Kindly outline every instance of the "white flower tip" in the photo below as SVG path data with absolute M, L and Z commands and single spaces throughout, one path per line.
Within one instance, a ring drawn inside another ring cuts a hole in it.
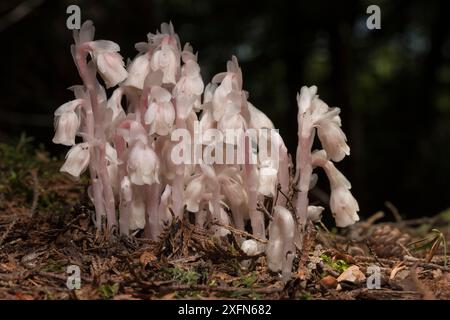
M 358 221 L 359 221 L 359 217 L 357 213 L 359 211 L 359 207 L 358 203 L 349 190 L 342 186 L 339 186 L 331 190 L 330 206 L 336 221 L 336 225 L 339 227 L 346 227 L 353 224 Z
M 86 169 L 88 165 L 90 160 L 90 156 L 89 145 L 88 143 L 81 143 L 72 147 L 69 151 L 66 156 L 66 160 L 60 170 L 62 172 L 66 172 L 74 177 L 78 178 L 82 172 Z
M 307 213 L 308 219 L 314 222 L 316 222 L 320 221 L 322 217 L 322 213 L 324 209 L 323 207 L 319 206 L 308 206 L 307 211 Z

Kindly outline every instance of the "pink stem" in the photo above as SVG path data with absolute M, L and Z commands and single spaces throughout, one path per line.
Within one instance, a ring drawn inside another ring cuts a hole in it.
M 92 113 L 87 112 L 87 118 L 94 117 L 87 121 L 88 139 L 92 141 L 96 138 L 101 139 L 99 157 L 95 151 L 95 143 L 91 148 L 91 156 L 93 156 L 90 163 L 90 169 L 91 179 L 94 181 L 96 177 L 100 177 L 102 185 L 107 219 L 108 219 L 108 228 L 111 228 L 117 224 L 115 214 L 114 196 L 106 168 L 106 159 L 104 156 L 105 140 L 105 136 L 102 130 L 103 126 L 102 119 L 98 105 L 96 88 L 95 83 L 95 79 L 89 72 L 86 61 L 87 53 L 81 48 L 76 48 L 76 62 L 80 76 L 82 79 L 89 93 L 91 109 Z M 94 202 L 98 205 L 103 202 L 102 193 L 93 184 Z M 104 210 L 100 208 L 100 214 L 97 213 L 97 217 L 104 215 Z
M 288 196 L 289 190 L 289 181 L 290 177 L 289 172 L 289 160 L 287 150 L 285 146 L 282 144 L 279 148 L 279 154 L 280 158 L 278 172 L 278 180 L 280 184 L 281 191 L 285 195 L 278 196 L 277 199 L 276 205 L 280 205 L 284 207 L 286 206 L 287 200 L 285 196 Z
M 299 170 L 299 177 L 297 186 L 299 192 L 297 196 L 296 203 L 296 212 L 297 218 L 302 231 L 306 225 L 307 217 L 307 210 L 309 202 L 308 195 L 312 172 L 312 161 L 311 150 L 314 138 L 314 133 L 313 131 L 306 137 L 300 133 L 299 134 L 299 144 L 297 154 L 298 159 L 297 160 L 298 167 L 300 167 L 296 169 Z M 299 132 L 300 132 L 303 124 L 301 122 L 299 125 Z
M 102 217 L 105 216 L 105 209 L 103 201 L 102 192 L 103 194 L 101 182 L 97 179 L 97 171 L 94 164 L 96 163 L 96 155 L 95 148 L 91 146 L 90 151 L 90 156 L 91 160 L 89 163 L 89 171 L 92 182 L 93 199 L 96 215 L 96 227 L 101 230 L 102 228 Z M 83 138 L 85 142 L 94 142 L 94 116 L 92 106 L 92 101 L 89 103 L 84 105 L 85 115 L 85 126 L 86 134 Z M 84 82 L 85 75 L 87 72 L 87 67 L 85 61 L 85 57 L 80 54 L 77 49 L 76 58 L 76 64 L 79 71 L 80 75 Z
M 159 209 L 162 187 L 162 185 L 156 182 L 150 186 L 146 186 L 147 199 L 146 216 L 145 236 L 153 240 L 157 240 L 159 236 L 161 231 L 160 224 Z M 159 137 L 155 142 L 155 151 L 158 155 L 162 153 L 162 148 L 164 144 L 163 138 Z
M 109 177 L 107 169 L 106 161 L 105 148 L 105 144 L 102 144 L 99 148 L 99 152 L 100 154 L 99 159 L 105 159 L 99 162 L 100 168 L 99 172 L 100 176 L 103 186 L 103 191 L 104 195 L 108 226 L 110 230 L 113 226 L 117 226 L 117 220 L 116 215 L 114 194 L 112 188 Z
M 159 220 L 158 207 L 159 209 L 160 191 L 161 185 L 156 183 L 155 183 L 150 186 L 146 185 L 145 191 L 147 195 L 146 217 L 145 236 L 150 239 L 157 240 L 160 233 Z
M 245 183 L 246 189 L 247 189 L 249 213 L 253 234 L 261 239 L 265 239 L 265 232 L 264 217 L 262 213 L 257 210 L 257 199 L 258 177 L 257 169 L 255 164 L 250 163 L 251 142 L 249 137 L 245 135 L 244 139 L 245 147 L 245 163 L 244 167 Z
M 184 201 L 184 178 L 185 164 L 182 163 L 177 165 L 175 177 L 173 182 L 172 193 L 172 200 L 173 210 L 175 217 L 181 218 L 183 215 Z M 186 128 L 186 122 L 178 117 L 176 119 L 176 128 Z

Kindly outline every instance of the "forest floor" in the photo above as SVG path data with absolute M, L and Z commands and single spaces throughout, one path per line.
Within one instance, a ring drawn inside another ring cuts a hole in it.
M 85 180 L 75 182 L 59 173 L 60 161 L 51 157 L 42 149 L 33 149 L 24 137 L 16 146 L 0 144 L 0 299 L 218 299 L 450 299 L 450 273 L 446 265 L 447 252 L 450 233 L 450 210 L 430 218 L 403 220 L 393 206 L 388 204 L 386 212 L 379 212 L 358 223 L 344 232 L 330 231 L 322 224 L 310 225 L 304 240 L 305 253 L 299 253 L 292 279 L 284 284 L 279 275 L 268 271 L 264 256 L 248 258 L 236 245 L 239 235 L 234 229 L 226 240 L 217 241 L 187 221 L 176 221 L 169 226 L 158 243 L 138 237 L 123 237 L 98 234 L 89 217 L 92 212 L 87 196 Z M 67 268 L 72 265 L 80 267 L 81 289 L 69 290 Z M 384 216 L 394 222 L 377 222 Z M 378 289 L 371 287 L 376 286 L 377 273 L 379 281 Z

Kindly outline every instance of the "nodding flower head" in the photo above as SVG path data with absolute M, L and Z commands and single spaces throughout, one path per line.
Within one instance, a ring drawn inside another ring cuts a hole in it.
M 55 112 L 55 125 L 56 131 L 54 137 L 52 141 L 55 143 L 70 146 L 75 144 L 75 138 L 79 128 L 80 124 L 80 119 L 78 113 L 78 107 L 84 103 L 84 99 L 75 99 L 64 104 L 58 108 Z
M 69 151 L 66 156 L 66 160 L 60 170 L 62 172 L 66 172 L 73 176 L 78 178 L 82 172 L 86 169 L 89 163 L 90 159 L 90 152 L 89 147 L 90 149 L 89 143 L 81 143 L 72 147 Z
M 269 229 L 269 242 L 266 251 L 269 269 L 275 272 L 283 271 L 283 273 L 289 273 L 292 267 L 292 260 L 288 257 L 295 253 L 294 241 L 295 229 L 295 223 L 291 212 L 282 206 L 275 206 L 274 211 L 273 220 L 270 224 Z
M 149 97 L 149 105 L 147 110 L 145 114 L 144 120 L 146 124 L 150 125 L 149 134 L 155 133 L 159 135 L 165 135 L 169 134 L 172 130 L 173 124 L 175 120 L 175 110 L 173 105 L 171 101 L 171 94 L 167 90 L 162 88 L 158 86 L 153 86 L 151 90 Z
M 318 151 L 315 151 L 312 156 L 314 166 L 319 166 L 323 168 L 330 182 L 331 191 L 330 206 L 331 210 L 336 221 L 336 225 L 339 227 L 345 227 L 353 224 L 357 221 L 359 221 L 359 217 L 357 213 L 359 209 L 358 203 L 350 192 L 351 184 L 348 180 L 335 166 L 328 158 L 326 150 L 322 150 Z
M 136 57 L 128 66 L 128 77 L 123 84 L 124 86 L 128 86 L 136 88 L 142 90 L 144 86 L 144 82 L 147 76 L 150 71 L 150 62 L 149 58 L 147 54 L 141 54 Z
M 357 202 L 351 193 L 350 190 L 342 186 L 339 186 L 331 190 L 330 206 L 338 227 L 346 227 L 353 224 L 357 221 L 359 221 L 359 217 L 357 213 L 359 211 L 359 207 Z
M 162 24 L 161 29 L 161 33 L 154 35 L 149 34 L 149 39 L 152 45 L 157 46 L 150 60 L 150 66 L 153 71 L 157 71 L 159 70 L 163 72 L 163 83 L 168 84 L 176 84 L 180 66 L 180 59 L 181 55 L 179 42 L 177 37 L 173 30 L 173 25 Z
M 227 62 L 227 72 L 220 73 L 214 76 L 211 83 L 218 84 L 220 83 L 213 93 L 212 101 L 214 120 L 219 121 L 224 115 L 228 108 L 236 109 L 237 112 L 240 112 L 242 91 L 242 73 L 237 61 L 237 58 L 233 56 L 231 61 Z M 237 113 L 233 111 L 232 113 Z
M 123 81 L 127 78 L 128 74 L 124 66 L 123 57 L 117 52 L 121 50 L 117 44 L 111 41 L 103 40 L 96 40 L 88 43 L 93 60 L 97 66 L 99 72 L 106 84 L 107 88 L 115 86 L 119 83 Z
M 159 162 L 158 157 L 152 148 L 146 144 L 139 140 L 137 140 L 131 149 L 128 160 L 128 171 L 130 178 L 131 182 L 137 185 L 145 185 L 143 184 L 151 185 L 156 182 L 160 183 L 159 182 L 158 174 L 159 168 Z

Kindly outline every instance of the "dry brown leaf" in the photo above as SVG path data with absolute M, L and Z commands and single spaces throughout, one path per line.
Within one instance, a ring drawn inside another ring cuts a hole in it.
M 15 263 L 11 262 L 5 262 L 7 263 L 2 263 L 0 264 L 0 268 L 6 271 L 12 272 L 12 271 L 16 270 L 17 266 Z
M 148 264 L 153 262 L 157 260 L 157 258 L 152 252 L 146 251 L 143 253 L 142 253 L 139 259 L 141 265 L 145 267 Z
M 390 275 L 389 279 L 392 280 L 394 279 L 398 272 L 399 272 L 405 269 L 407 267 L 401 262 L 399 263 L 395 266 L 394 267 L 391 272 Z
M 336 278 L 330 275 L 328 275 L 326 276 L 320 280 L 320 284 L 324 286 L 325 288 L 332 289 L 336 288 L 338 284 L 338 282 Z
M 20 300 L 35 300 L 33 296 L 29 294 L 18 292 L 15 293 L 16 297 Z

